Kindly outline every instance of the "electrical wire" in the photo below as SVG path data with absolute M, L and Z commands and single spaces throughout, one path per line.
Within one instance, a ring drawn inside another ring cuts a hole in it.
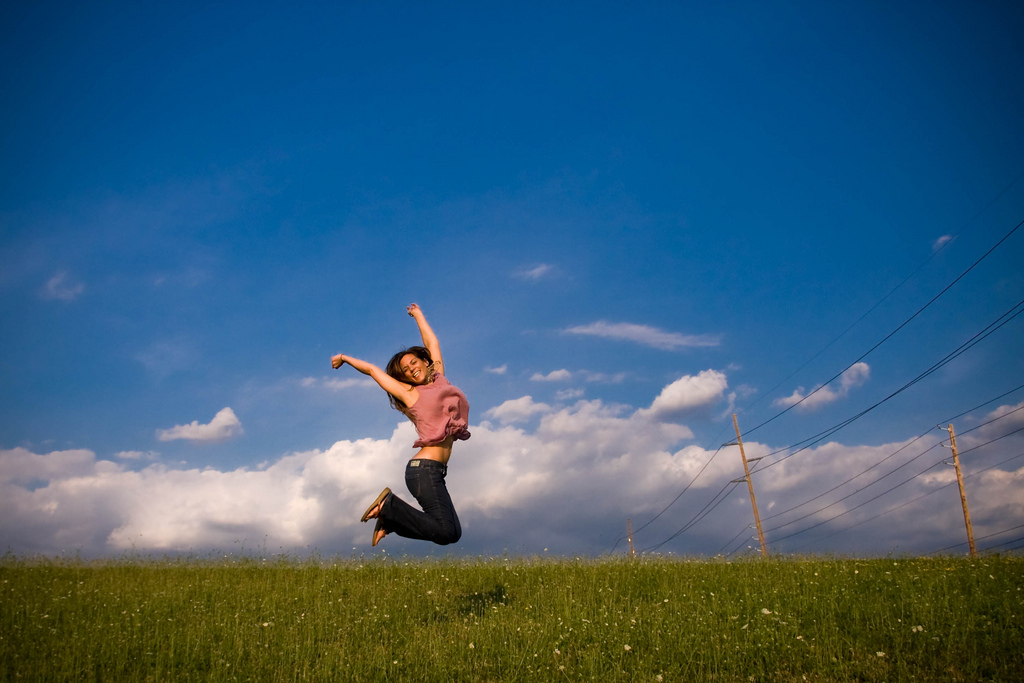
M 1024 384 L 1017 387 L 1006 392 L 977 406 L 952 417 L 941 421 L 945 423 L 950 423 L 963 416 L 975 411 L 980 408 L 995 402 L 1024 388 Z M 966 431 L 973 431 L 973 427 L 972 429 Z
M 984 548 L 981 552 L 990 552 L 995 549 L 1004 546 L 1012 544 L 1024 542 L 1024 536 L 1022 536 L 1017 538 Z M 1006 549 L 1010 552 L 1021 549 L 1024 545 L 1023 543 L 1022 545 Z
M 987 535 L 975 538 L 975 543 L 985 540 L 1019 529 L 1024 528 L 1024 524 L 1022 524 L 1017 526 Z M 938 554 L 965 545 L 969 545 L 969 541 L 965 541 L 928 553 L 928 555 Z
M 816 510 L 794 520 L 767 530 L 763 533 L 768 533 L 785 527 L 800 521 L 842 502 L 862 491 L 879 482 L 903 468 L 937 447 L 940 444 L 935 444 L 924 451 L 901 465 L 863 487 L 860 488 L 830 504 Z M 767 520 L 776 518 L 820 498 L 863 475 L 875 467 L 885 462 L 915 443 L 925 436 L 930 432 L 932 428 L 929 429 L 885 458 L 866 469 L 860 473 L 823 493 L 798 505 L 765 518 Z M 676 538 L 705 517 L 724 500 L 724 497 L 716 502 L 714 501 L 723 491 L 719 491 L 713 499 L 693 518 L 685 524 L 664 541 L 641 551 L 646 552 L 659 548 L 668 542 Z M 994 398 L 977 405 L 970 409 L 959 414 L 948 420 L 949 421 L 970 413 L 976 410 L 1024 388 L 1023 384 Z M 696 480 L 720 451 L 722 447 L 720 447 L 702 469 L 679 495 L 654 518 L 660 517 Z M 987 425 L 991 424 L 1022 410 L 1024 406 L 1004 414 L 975 427 L 961 433 L 966 434 Z M 992 441 L 1004 438 L 1024 429 L 1024 426 L 1022 428 Z M 731 544 L 743 531 L 723 546 L 723 549 Z M 985 443 L 963 452 L 964 453 L 992 442 Z M 645 524 L 641 529 L 650 524 L 654 519 Z M 613 552 L 619 541 L 617 541 L 615 546 L 613 546 L 612 551 Z M 788 536 L 777 540 L 785 540 Z M 719 550 L 717 554 L 721 554 L 723 550 Z M 830 521 L 836 517 L 825 521 Z M 729 482 L 732 484 L 736 482 Z
M 861 476 L 890 459 L 922 438 L 933 430 L 929 429 L 892 453 L 859 473 L 838 484 L 829 490 L 788 509 L 766 517 L 761 521 L 766 521 L 780 517 L 831 493 Z M 773 531 L 806 518 L 838 503 L 884 479 L 939 445 L 937 443 L 917 456 L 863 487 L 825 507 L 819 509 L 795 520 L 768 530 Z M 1024 405 L 1018 408 L 970 429 L 961 432 L 960 437 L 971 432 L 1010 416 L 1024 409 Z M 988 401 L 966 412 L 971 412 L 993 401 Z M 966 453 L 974 449 L 967 449 L 960 454 Z M 1008 436 L 1017 432 L 1012 432 L 1003 437 Z
M 954 234 L 938 248 L 933 250 L 932 254 L 912 272 L 841 333 L 834 338 L 808 360 L 766 392 L 762 394 L 744 409 L 748 410 L 756 405 L 797 374 L 820 356 L 840 339 L 847 334 L 918 273 L 940 253 L 946 249 L 952 243 L 986 211 L 1024 177 L 1023 172 L 1007 185 Z
M 782 541 L 805 532 L 832 521 L 866 505 L 880 498 L 942 464 L 946 460 L 942 459 L 924 470 L 875 496 L 830 518 L 821 521 L 811 526 L 778 539 L 772 539 L 776 543 Z M 1010 461 L 1024 454 L 1021 454 L 1003 462 L 978 471 L 968 476 L 974 476 L 988 470 Z M 992 443 L 1020 431 L 1024 430 L 1024 427 L 980 445 L 979 447 Z M 947 486 L 952 485 L 952 483 L 945 485 Z
M 744 434 L 750 434 L 798 405 L 825 386 L 826 386 L 840 376 L 847 370 L 865 357 L 894 335 L 933 303 L 975 267 L 998 247 L 1007 239 L 1022 225 L 1024 225 L 1023 220 L 1008 233 L 967 269 L 941 291 L 936 296 L 889 334 L 846 368 L 827 382 L 805 396 L 799 402 L 795 403 L 768 420 L 748 431 Z M 856 321 L 851 326 L 832 341 L 809 361 L 796 371 L 797 372 L 819 355 L 826 349 L 834 343 L 862 320 L 918 272 L 940 251 L 951 242 L 980 216 L 987 209 L 1024 176 L 1024 174 L 1021 174 L 994 198 L 952 237 L 937 250 L 923 263 L 898 285 Z M 633 533 L 637 533 L 648 526 L 665 513 L 684 494 L 703 473 L 707 467 L 720 451 L 722 447 L 719 447 L 708 461 L 686 487 L 660 512 Z M 621 536 L 615 540 L 611 553 L 625 537 Z M 835 432 L 833 431 L 821 437 L 823 439 Z M 777 385 L 767 393 L 773 392 L 778 385 Z M 858 419 L 866 412 L 853 418 Z M 772 463 L 760 469 L 773 465 L 778 463 Z M 880 404 L 876 404 L 870 410 Z M 848 422 L 841 426 L 847 426 Z
M 821 526 L 858 509 L 886 495 L 895 489 L 900 487 L 933 469 L 944 462 L 940 460 L 917 474 L 905 480 L 885 491 L 867 500 L 834 516 L 798 531 L 777 539 L 773 539 L 773 543 L 777 543 L 783 541 Z
M 724 551 L 727 548 L 735 542 L 740 536 L 748 531 L 752 526 L 748 524 L 738 533 L 731 539 L 723 545 L 715 555 L 721 555 Z
M 1024 430 L 1024 426 L 1009 433 L 984 443 L 965 450 L 960 452 L 959 455 L 963 455 L 988 445 L 994 442 L 1008 437 L 1018 433 Z
M 635 534 L 638 533 L 647 527 L 661 516 L 673 505 L 674 505 L 702 474 L 716 457 L 721 450 L 722 446 L 718 448 L 693 478 L 675 498 L 650 520 L 632 532 Z M 609 553 L 613 553 L 620 542 L 627 537 L 623 536 L 618 538 Z
M 778 464 L 795 455 L 806 450 L 834 434 L 929 376 L 979 343 L 1024 312 L 1024 300 L 1021 300 L 966 342 L 895 391 L 859 413 L 825 430 L 785 448 L 775 450 L 764 457 L 766 458 L 801 445 L 797 450 L 791 452 L 776 461 L 756 467 L 752 474 L 763 471 Z
M 955 482 L 950 482 L 908 501 L 856 523 L 793 549 L 798 550 L 822 541 L 855 528 L 914 503 L 937 492 L 953 486 Z M 965 480 L 1018 459 L 1024 456 L 1024 451 L 1005 460 L 964 476 Z M 829 522 L 847 513 L 842 513 L 824 521 Z M 939 462 L 927 469 L 932 469 L 943 461 Z M 917 476 L 929 470 L 925 470 Z
M 1024 223 L 1023 219 L 970 266 L 917 311 L 864 353 L 838 373 L 802 398 L 798 401 L 790 405 L 775 415 L 742 434 L 742 436 L 746 436 L 765 426 L 788 412 L 802 403 L 835 380 L 890 339 L 928 308 L 969 273 L 1019 229 Z
M 848 484 L 884 463 L 929 434 L 933 429 L 929 429 L 889 455 L 853 476 L 838 484 L 832 488 L 792 507 L 766 517 L 761 521 L 767 521 L 784 515 L 825 496 Z M 880 478 L 871 483 L 879 482 Z
M 851 367 L 862 360 L 897 333 L 930 306 L 972 270 L 1020 228 L 1024 221 L 1021 221 L 1002 238 L 962 273 L 909 318 L 902 323 L 885 337 L 836 375 L 832 378 L 814 390 L 797 402 L 789 406 L 768 420 L 758 425 L 744 433 L 744 435 L 750 434 L 774 420 L 805 401 L 821 389 L 826 386 L 839 377 Z M 973 339 L 949 356 L 944 359 L 892 394 L 861 413 L 835 427 L 835 428 L 819 434 L 820 438 L 807 445 L 795 452 L 791 453 L 775 462 L 760 467 L 757 471 L 761 471 L 776 464 L 817 443 L 866 414 L 886 401 L 892 398 L 952 360 L 998 329 L 1018 315 L 1022 311 L 1018 311 L 980 338 L 975 341 Z M 719 447 L 708 461 L 686 487 L 660 512 L 653 518 L 636 530 L 638 532 L 647 527 L 666 512 L 693 484 L 703 473 L 720 451 L 722 447 Z M 659 547 L 669 540 L 671 540 L 687 529 L 702 518 L 698 512 L 698 517 L 693 520 L 667 539 L 653 548 Z M 625 537 L 619 537 L 613 546 L 612 551 L 616 548 L 618 544 Z M 908 281 L 924 264 L 907 277 Z M 876 306 L 886 299 L 890 295 L 886 295 Z M 1018 308 L 1024 301 L 1022 301 L 1012 308 Z M 712 509 L 717 506 L 717 503 L 711 508 Z M 859 323 L 860 319 L 853 324 Z M 874 306 L 868 313 L 875 308 Z M 903 283 L 896 288 L 898 289 Z M 1001 317 L 1005 317 L 1008 313 Z
M 652 546 L 645 548 L 640 552 L 648 552 L 656 550 L 691 528 L 699 522 L 718 506 L 730 495 L 737 485 L 735 482 L 729 482 L 723 486 L 707 504 L 693 517 L 679 529 L 663 541 Z
M 861 487 L 829 504 L 807 513 L 800 517 L 785 523 L 766 530 L 765 533 L 773 532 L 791 525 L 817 514 L 834 506 L 867 489 L 888 477 L 926 454 L 938 446 L 938 444 L 934 444 L 923 452 L 882 476 L 862 487 Z

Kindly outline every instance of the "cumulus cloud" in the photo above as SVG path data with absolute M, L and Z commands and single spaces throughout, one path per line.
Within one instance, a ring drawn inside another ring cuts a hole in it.
M 64 271 L 59 271 L 52 277 L 48 281 L 41 294 L 43 298 L 68 302 L 72 301 L 79 297 L 84 291 L 84 284 L 75 281 Z
M 666 386 L 654 400 L 649 408 L 637 412 L 658 420 L 679 418 L 720 402 L 728 385 L 726 376 L 722 373 L 714 370 L 705 370 L 694 376 L 686 375 Z
M 568 328 L 563 332 L 571 334 L 595 336 L 622 341 L 629 341 L 654 348 L 670 351 L 689 347 L 702 347 L 717 346 L 720 342 L 719 337 L 708 335 L 685 335 L 680 333 L 668 332 L 650 326 L 626 323 L 611 323 L 604 321 L 599 321 L 587 325 Z
M 867 363 L 859 362 L 847 369 L 839 378 L 839 386 L 834 389 L 829 386 L 822 386 L 807 394 L 804 393 L 804 388 L 800 387 L 789 396 L 776 399 L 772 404 L 778 407 L 786 407 L 797 406 L 800 411 L 812 411 L 846 397 L 852 389 L 859 387 L 866 383 L 870 375 L 870 369 Z
M 495 418 L 505 424 L 509 424 L 526 421 L 535 414 L 542 413 L 549 413 L 552 407 L 544 403 L 534 402 L 531 396 L 525 396 L 518 399 L 508 400 L 484 413 L 485 417 Z
M 199 442 L 216 442 L 223 441 L 243 433 L 241 422 L 230 407 L 225 407 L 216 414 L 209 424 L 199 424 L 197 420 L 187 425 L 178 425 L 168 429 L 157 429 L 157 438 L 161 441 L 184 440 Z
M 962 449 L 978 447 L 999 441 L 1009 437 L 1014 437 L 1024 442 L 1024 437 L 1017 430 L 1024 429 L 1024 401 L 1017 404 L 1001 406 L 987 414 L 979 420 L 980 424 L 969 432 L 964 432 L 957 437 L 958 447 Z
M 571 373 L 565 369 L 561 369 L 550 372 L 546 375 L 536 373 L 531 377 L 531 381 L 551 382 L 564 381 L 571 379 Z
M 726 487 L 743 472 L 736 447 L 710 451 L 692 443 L 694 436 L 688 426 L 656 420 L 652 409 L 634 410 L 593 400 L 555 409 L 523 396 L 489 411 L 493 418 L 510 418 L 500 426 L 471 425 L 472 439 L 456 444 L 447 481 L 465 532 L 461 544 L 442 548 L 389 535 L 383 546 L 388 553 L 514 553 L 600 554 L 610 550 L 631 517 L 635 529 L 661 511 L 692 481 L 693 485 L 667 513 L 635 536 L 639 549 L 664 541 L 704 510 L 720 491 L 731 491 L 721 506 L 660 551 L 713 554 L 744 532 L 752 520 L 745 486 Z M 0 451 L 0 545 L 17 553 L 117 554 L 133 548 L 143 552 L 199 552 L 247 547 L 349 554 L 353 547 L 369 552 L 371 526 L 358 523 L 359 514 L 385 484 L 412 502 L 401 483 L 416 432 L 406 420 L 386 439 L 344 440 L 323 449 L 280 455 L 259 468 L 180 470 L 156 462 L 136 471 L 83 449 L 38 454 L 23 448 Z M 754 474 L 758 501 L 770 546 L 784 552 L 810 540 L 812 549 L 827 552 L 926 552 L 960 542 L 964 534 L 958 496 L 937 444 L 943 436 L 938 430 L 927 438 L 868 447 L 829 442 L 779 461 Z M 1024 468 L 999 467 L 983 471 L 980 463 L 967 463 L 971 510 L 977 538 L 1016 526 L 1024 513 Z M 775 447 L 749 439 L 744 444 L 750 459 L 776 451 Z M 514 421 L 526 414 L 539 418 L 529 431 Z M 786 542 L 779 539 L 819 522 L 822 526 Z M 875 501 L 869 500 L 903 479 L 907 483 Z M 1007 453 L 1020 454 L 1020 444 L 1002 441 Z M 839 489 L 805 506 L 799 504 L 835 487 Z M 1006 458 L 996 452 L 986 466 Z
M 506 374 L 507 370 L 507 364 L 504 364 L 498 367 L 486 367 L 485 371 L 489 373 L 498 375 L 502 375 Z
M 134 461 L 147 460 L 151 461 L 159 459 L 160 453 L 153 451 L 142 452 L 140 451 L 122 451 L 115 454 L 115 457 L 124 460 L 136 460 Z
M 524 268 L 515 272 L 514 276 L 518 279 L 535 282 L 553 275 L 556 269 L 550 264 L 543 263 L 532 267 Z

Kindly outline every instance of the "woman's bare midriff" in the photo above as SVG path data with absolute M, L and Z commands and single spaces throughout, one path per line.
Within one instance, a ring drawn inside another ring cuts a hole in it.
M 422 447 L 418 453 L 412 459 L 427 459 L 436 461 L 446 465 L 451 456 L 454 439 L 450 436 L 441 444 Z

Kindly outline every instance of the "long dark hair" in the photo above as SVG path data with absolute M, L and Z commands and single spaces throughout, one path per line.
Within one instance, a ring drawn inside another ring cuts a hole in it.
M 391 358 L 386 367 L 386 373 L 393 378 L 403 383 L 407 383 L 407 379 L 401 369 L 401 361 L 404 356 L 411 354 L 417 357 L 428 365 L 432 365 L 433 362 L 428 350 L 422 346 L 412 346 L 397 353 Z M 388 397 L 391 407 L 407 415 L 407 408 L 401 400 L 388 393 Z M 428 375 L 428 383 L 432 377 Z

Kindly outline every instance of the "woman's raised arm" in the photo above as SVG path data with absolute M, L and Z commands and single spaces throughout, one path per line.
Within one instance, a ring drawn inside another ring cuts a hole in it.
M 343 354 L 338 354 L 332 357 L 332 367 L 336 369 L 347 363 L 361 373 L 369 376 L 383 389 L 409 407 L 416 403 L 418 396 L 418 391 L 412 386 L 396 380 L 378 367 L 368 362 Z
M 418 304 L 414 303 L 407 306 L 407 311 L 410 316 L 414 318 L 418 326 L 424 346 L 428 351 L 436 371 L 443 375 L 444 373 L 444 366 L 438 339 L 426 319 Z

